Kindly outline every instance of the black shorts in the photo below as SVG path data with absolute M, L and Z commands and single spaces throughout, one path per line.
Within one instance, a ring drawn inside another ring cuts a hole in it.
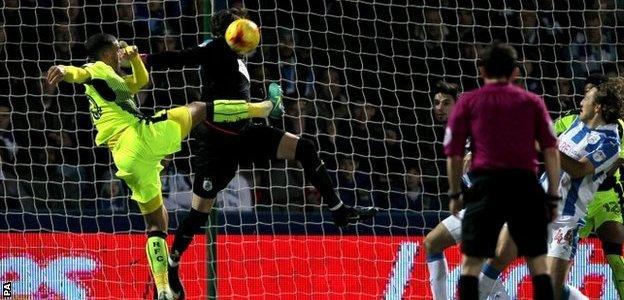
M 225 131 L 201 122 L 191 133 L 194 140 L 191 145 L 191 150 L 193 154 L 192 167 L 194 173 L 193 192 L 200 197 L 212 199 L 216 197 L 217 193 L 225 188 L 234 176 L 240 162 L 265 162 L 276 158 L 277 148 L 285 132 L 281 130 L 267 125 L 251 123 L 237 132 Z
M 521 170 L 502 170 L 470 173 L 473 184 L 464 196 L 465 212 L 462 222 L 462 251 L 465 255 L 473 257 L 488 258 L 494 257 L 498 238 L 503 224 L 507 223 L 509 231 L 518 248 L 518 256 L 534 257 L 547 253 L 547 229 L 548 223 L 544 192 L 533 172 Z

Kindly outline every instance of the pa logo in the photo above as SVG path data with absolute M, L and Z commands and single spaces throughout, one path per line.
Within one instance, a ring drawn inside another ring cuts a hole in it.
M 94 259 L 88 257 L 78 256 L 64 256 L 52 259 L 46 262 L 40 262 L 26 256 L 5 256 L 0 259 L 0 277 L 6 276 L 6 274 L 15 273 L 19 279 L 12 282 L 7 282 L 3 283 L 3 297 L 9 297 L 17 295 L 23 295 L 30 299 L 37 299 L 37 294 L 41 286 L 45 286 L 50 291 L 64 299 L 87 299 L 89 295 L 88 290 L 69 275 L 77 273 L 88 274 L 95 272 L 98 266 L 98 262 Z
M 5 298 L 10 298 L 12 295 L 12 287 L 11 289 L 12 283 L 10 282 L 5 282 L 7 283 L 3 283 L 2 288 L 2 297 Z

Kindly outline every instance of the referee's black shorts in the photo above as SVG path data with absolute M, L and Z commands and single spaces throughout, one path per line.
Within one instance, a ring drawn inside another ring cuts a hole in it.
M 191 145 L 191 150 L 193 154 L 192 167 L 195 174 L 193 182 L 193 193 L 203 198 L 214 199 L 217 193 L 225 188 L 234 176 L 240 163 L 265 162 L 276 158 L 278 146 L 285 132 L 279 129 L 263 124 L 250 123 L 240 130 L 230 131 L 208 124 L 202 123 L 195 128 L 191 134 L 194 139 Z
M 477 171 L 471 173 L 472 185 L 465 195 L 464 200 L 466 210 L 462 222 L 462 251 L 466 256 L 485 258 L 491 258 L 495 256 L 495 251 L 499 235 L 503 224 L 507 223 L 509 231 L 518 248 L 518 256 L 534 257 L 547 253 L 547 209 L 545 203 L 545 193 L 534 173 L 527 170 L 513 170 L 487 171 Z

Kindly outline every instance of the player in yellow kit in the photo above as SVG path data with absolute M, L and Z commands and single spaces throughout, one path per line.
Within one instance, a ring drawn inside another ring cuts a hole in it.
M 167 156 L 180 150 L 182 141 L 194 126 L 208 117 L 214 122 L 234 122 L 242 119 L 256 117 L 267 117 L 272 111 L 281 110 L 281 89 L 271 89 L 270 100 L 258 103 L 247 103 L 246 101 L 218 100 L 213 103 L 194 102 L 189 105 L 161 111 L 153 116 L 145 116 L 138 109 L 134 101 L 134 95 L 149 82 L 148 74 L 135 46 L 121 46 L 115 37 L 107 34 L 96 34 L 88 39 L 85 46 L 92 62 L 82 67 L 57 65 L 49 68 L 46 79 L 53 86 L 61 81 L 83 84 L 90 103 L 90 111 L 94 125 L 97 129 L 96 144 L 108 146 L 118 170 L 116 175 L 126 183 L 132 192 L 131 198 L 137 201 L 147 224 L 148 237 L 146 245 L 146 252 L 151 271 L 157 287 L 158 299 L 173 299 L 167 276 L 167 264 L 168 250 L 165 238 L 168 224 L 167 214 L 162 202 L 161 183 L 159 174 L 162 169 L 161 160 Z M 133 74 L 124 76 L 120 70 L 120 62 L 126 60 L 130 62 Z

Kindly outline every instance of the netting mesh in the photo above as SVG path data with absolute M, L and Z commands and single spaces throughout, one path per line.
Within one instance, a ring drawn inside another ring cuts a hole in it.
M 87 61 L 83 44 L 89 35 L 104 31 L 137 46 L 144 54 L 195 46 L 208 38 L 211 9 L 242 4 L 262 29 L 262 47 L 247 59 L 254 100 L 263 99 L 268 81 L 279 81 L 286 95 L 284 118 L 270 124 L 315 140 L 345 204 L 374 205 L 384 209 L 373 225 L 366 225 L 340 233 L 320 211 L 320 194 L 307 185 L 298 163 L 279 161 L 243 167 L 219 200 L 216 250 L 196 256 L 205 263 L 214 251 L 217 260 L 192 274 L 202 274 L 202 299 L 212 287 L 226 296 L 284 298 L 302 292 L 306 297 L 363 298 L 429 296 L 423 254 L 414 250 L 422 235 L 444 217 L 447 208 L 445 162 L 441 149 L 444 121 L 433 114 L 433 89 L 439 79 L 457 83 L 463 92 L 479 86 L 477 56 L 480 50 L 496 38 L 515 45 L 521 58 L 519 84 L 543 96 L 554 118 L 577 108 L 583 92 L 583 81 L 590 72 L 622 75 L 623 2 L 619 1 L 487 1 L 465 0 L 292 1 L 262 0 L 228 1 L 30 0 L 4 0 L 1 5 L 0 48 L 0 107 L 1 217 L 2 230 L 52 232 L 35 237 L 29 233 L 6 235 L 0 253 L 2 257 L 26 255 L 37 248 L 48 249 L 34 258 L 44 265 L 47 257 L 74 253 L 92 247 L 132 251 L 142 272 L 130 278 L 148 286 L 142 238 L 115 243 L 115 235 L 105 242 L 86 234 L 68 245 L 58 232 L 140 233 L 143 229 L 137 206 L 129 200 L 127 188 L 113 175 L 115 171 L 108 149 L 93 146 L 95 133 L 89 116 L 88 102 L 80 85 L 61 84 L 57 90 L 45 84 L 42 75 L 53 64 L 81 65 Z M 197 66 L 177 70 L 151 69 L 151 84 L 136 97 L 145 114 L 200 99 L 201 80 Z M 185 141 L 184 149 L 170 161 L 162 175 L 164 194 L 174 227 L 190 205 L 192 169 L 189 160 L 192 150 Z M 107 298 L 96 292 L 102 285 L 121 291 L 126 279 L 101 272 L 96 275 L 87 298 Z M 127 262 L 124 257 L 97 260 L 109 271 Z M 2 280 L 16 280 L 12 273 L 0 267 Z M 141 298 L 141 288 L 135 290 L 123 298 Z M 610 276 L 589 277 L 593 282 L 608 282 Z M 197 252 L 214 244 L 201 239 Z M 404 283 L 396 271 L 411 273 Z M 198 270 L 197 262 L 186 261 L 190 269 Z M 416 258 L 398 262 L 398 258 L 411 255 Z M 54 293 L 42 287 L 37 293 Z

